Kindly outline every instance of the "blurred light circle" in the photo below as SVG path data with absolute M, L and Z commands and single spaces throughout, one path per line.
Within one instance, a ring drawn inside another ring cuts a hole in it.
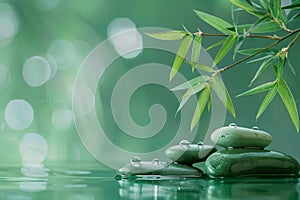
M 52 117 L 52 123 L 55 128 L 62 129 L 68 128 L 72 122 L 73 118 L 73 115 L 71 110 L 66 108 L 62 109 L 57 109 L 53 112 Z
M 47 182 L 37 181 L 39 182 L 20 182 L 20 185 L 19 186 L 20 190 L 27 192 L 39 192 L 43 191 L 47 189 Z
M 64 40 L 56 40 L 58 41 L 54 41 L 50 46 L 48 50 L 48 54 L 52 55 L 56 62 L 58 70 L 65 70 L 71 67 L 75 64 L 76 60 L 76 51 L 72 43 L 68 41 Z
M 0 3 L 0 41 L 2 41 L 10 38 L 14 36 L 15 36 L 18 31 L 19 25 L 19 21 L 17 16 L 16 15 L 16 14 L 8 4 L 4 3 Z
M 80 103 L 81 106 L 76 109 L 78 109 L 77 111 L 78 115 L 83 116 L 85 116 L 91 113 L 92 112 L 95 105 L 95 101 L 94 97 L 95 95 L 93 91 L 87 86 L 83 85 L 82 85 L 78 87 L 78 91 L 79 89 L 80 93 L 78 93 L 78 96 L 73 96 L 73 102 L 76 103 Z
M 13 99 L 15 100 L 11 100 L 7 105 L 5 109 L 5 120 L 10 128 L 14 130 L 22 130 L 28 128 L 31 124 L 33 122 L 34 116 L 33 108 L 31 106 L 28 102 L 22 99 Z
M 43 85 L 46 81 L 47 82 L 51 74 L 51 68 L 47 60 L 44 58 L 40 56 L 35 56 L 26 60 L 23 66 L 23 77 L 25 81 L 29 86 L 36 87 Z
M 7 88 L 11 81 L 11 75 L 9 69 L 5 66 L 1 64 L 0 65 L 0 91 L 5 89 Z
M 143 47 L 143 40 L 141 34 L 137 31 L 136 26 L 130 19 L 126 18 L 117 18 L 112 21 L 109 25 L 107 29 L 107 33 L 110 41 L 114 46 L 114 47 L 118 54 L 124 58 L 134 58 L 139 55 L 142 51 Z
M 49 169 L 45 168 L 42 164 L 37 164 L 33 165 L 29 164 L 30 165 L 26 164 L 22 166 L 21 171 L 24 176 L 31 177 L 47 177 L 48 175 Z
M 50 10 L 56 7 L 60 1 L 61 0 L 36 0 L 35 3 L 40 9 L 45 10 Z
M 28 133 L 23 136 L 23 137 L 20 142 L 19 150 L 21 155 L 23 159 L 23 164 L 25 164 L 38 165 L 42 163 L 46 157 L 48 152 L 48 144 L 44 138 L 44 137 L 36 133 Z
M 57 65 L 56 61 L 52 55 L 48 54 L 47 53 L 44 57 L 48 62 L 50 66 L 51 71 L 50 75 L 49 80 L 51 79 L 56 75 L 57 71 Z

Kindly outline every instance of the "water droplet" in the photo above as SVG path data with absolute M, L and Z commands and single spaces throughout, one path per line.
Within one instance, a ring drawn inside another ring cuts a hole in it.
M 153 159 L 152 162 L 154 165 L 159 165 L 160 163 L 161 162 L 157 159 Z
M 236 128 L 237 128 L 237 125 L 235 123 L 231 123 L 230 122 L 229 127 Z
M 257 126 L 253 126 L 252 129 L 255 130 L 259 130 L 259 127 Z
M 188 140 L 183 140 L 180 142 L 180 146 L 184 146 L 189 147 L 190 143 Z
M 130 162 L 132 165 L 140 165 L 141 163 L 141 158 L 137 157 L 133 157 Z
M 161 162 L 163 161 L 159 162 L 159 164 L 164 166 L 167 167 L 170 165 L 166 162 Z

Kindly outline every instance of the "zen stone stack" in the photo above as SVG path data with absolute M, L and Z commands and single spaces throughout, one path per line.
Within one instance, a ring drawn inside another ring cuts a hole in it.
M 168 158 L 175 162 L 186 165 L 191 165 L 198 162 L 204 162 L 210 154 L 217 151 L 215 147 L 210 145 L 204 145 L 201 141 L 197 144 L 191 144 L 186 140 L 182 140 L 179 145 L 172 146 L 167 149 L 166 149 L 165 153 Z
M 135 157 L 131 159 L 130 163 L 127 164 L 120 168 L 119 171 L 120 175 L 122 175 L 126 177 L 133 176 L 142 176 L 149 175 L 166 176 L 187 177 L 200 177 L 204 174 L 203 173 L 202 171 L 196 168 L 189 166 L 173 163 L 169 163 L 160 161 L 157 159 L 152 160 L 154 161 L 142 161 L 139 157 Z
M 230 177 L 253 176 L 296 176 L 299 172 L 299 164 L 295 159 L 288 155 L 280 152 L 264 150 L 272 141 L 272 137 L 269 133 L 260 130 L 256 127 L 252 129 L 239 127 L 234 124 L 228 125 L 230 126 L 220 128 L 214 131 L 211 136 L 212 141 L 218 145 L 226 148 L 226 149 L 214 153 L 207 158 L 206 165 L 208 175 L 215 177 Z

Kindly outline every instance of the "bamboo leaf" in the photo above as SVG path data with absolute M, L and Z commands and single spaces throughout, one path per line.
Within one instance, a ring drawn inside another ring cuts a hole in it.
M 200 55 L 201 47 L 202 37 L 197 35 L 196 35 L 193 42 L 192 52 L 191 57 L 191 61 L 195 63 L 197 63 L 199 59 Z M 194 72 L 194 67 L 192 64 L 192 68 Z
M 286 59 L 285 55 L 280 55 L 278 59 L 278 64 L 276 74 L 277 74 L 277 78 L 281 78 L 283 73 L 284 67 L 286 60 Z
M 201 64 L 193 62 L 188 62 L 192 67 L 197 68 L 204 71 L 209 72 L 214 72 L 216 71 L 212 68 L 208 66 Z
M 231 0 L 232 3 L 236 6 L 244 10 L 249 13 L 258 17 L 261 17 L 265 14 L 260 12 L 257 9 L 247 3 L 243 2 L 245 1 L 237 0 Z
M 223 38 L 223 39 L 213 44 L 207 48 L 206 49 L 207 51 L 211 49 L 224 43 L 227 38 Z
M 288 21 L 289 22 L 293 22 L 291 21 L 295 20 L 299 19 L 300 15 L 300 13 L 297 13 L 291 17 Z
M 186 103 L 190 97 L 186 97 L 188 98 L 183 98 L 181 101 L 179 106 L 176 112 L 176 114 L 179 112 Z
M 188 32 L 184 31 L 173 30 L 171 31 L 162 32 L 156 33 L 145 33 L 149 36 L 156 39 L 163 40 L 180 40 L 184 38 L 184 36 L 188 35 Z
M 277 23 L 273 22 L 265 22 L 263 23 L 250 32 L 251 33 L 266 33 L 275 32 L 281 30 L 281 28 Z M 246 24 L 242 25 L 239 25 L 238 27 L 238 31 L 239 33 L 243 33 L 246 29 L 247 32 L 253 25 L 254 24 Z M 229 27 L 228 29 L 233 31 L 235 30 L 234 27 Z
M 282 79 L 281 78 L 278 82 L 277 90 L 284 104 L 288 111 L 292 121 L 297 131 L 298 133 L 299 131 L 299 118 L 296 103 L 292 94 L 288 86 L 284 80 Z
M 235 35 L 230 35 L 225 41 L 222 46 L 219 50 L 215 58 L 214 63 L 216 64 L 220 62 L 228 53 L 235 44 L 236 40 L 237 39 Z
M 272 15 L 276 18 L 278 18 L 281 12 L 281 0 L 270 0 L 271 11 Z
M 277 88 L 275 87 L 274 87 L 273 88 L 269 90 L 269 91 L 265 97 L 258 110 L 258 112 L 256 116 L 256 119 L 258 119 L 263 113 L 272 100 L 275 96 L 277 92 Z
M 196 10 L 193 11 L 197 14 L 197 16 L 207 23 L 215 28 L 221 32 L 225 34 L 231 34 L 233 33 L 226 28 L 232 27 L 232 25 L 224 20 L 215 16 Z
M 252 85 L 255 80 L 264 72 L 267 68 L 276 58 L 276 55 L 275 57 L 271 57 L 271 58 L 265 60 L 259 68 L 256 73 L 252 80 L 251 79 L 250 85 Z
M 267 58 L 271 58 L 274 56 L 270 55 L 268 55 L 255 59 L 251 60 L 247 62 L 248 64 L 251 63 L 257 62 L 262 60 L 266 60 Z
M 296 0 L 298 1 L 295 1 L 290 5 L 282 7 L 282 9 L 299 9 L 300 7 L 300 0 Z
M 260 5 L 261 3 L 262 8 L 264 8 L 268 13 L 272 11 L 271 10 L 270 5 L 263 0 L 260 0 Z
M 245 35 L 246 35 L 252 32 L 258 28 L 259 26 L 263 25 L 263 24 L 269 17 L 270 16 L 266 15 L 262 17 L 258 20 L 246 31 Z
M 195 127 L 198 122 L 200 118 L 203 113 L 204 109 L 205 108 L 208 101 L 209 100 L 210 92 L 209 88 L 205 87 L 207 88 L 203 89 L 202 93 L 200 94 L 198 102 L 192 119 L 190 129 L 192 131 L 194 127 Z
M 182 65 L 185 59 L 185 57 L 191 45 L 192 41 L 192 36 L 190 35 L 185 35 L 180 45 L 176 56 L 173 64 L 172 67 L 170 74 L 169 80 L 171 81 L 174 77 Z
M 234 50 L 233 59 L 234 61 L 236 57 L 236 55 L 241 47 L 244 41 L 244 38 L 243 38 L 239 39 L 239 40 L 235 46 Z
M 263 50 L 265 48 L 253 48 L 251 49 L 245 49 L 237 51 L 239 53 L 243 55 L 250 56 L 248 55 L 252 55 L 259 52 Z
M 288 58 L 287 59 L 287 63 L 290 70 L 293 74 L 294 75 L 296 75 L 296 73 L 295 69 L 290 62 Z
M 275 82 L 268 82 L 264 84 L 263 84 L 249 90 L 238 95 L 236 96 L 238 97 L 247 95 L 251 95 L 263 92 L 268 90 L 275 86 Z
M 199 92 L 204 89 L 207 85 L 207 84 L 206 82 L 202 82 L 188 89 L 186 93 L 182 96 L 182 98 L 186 98 L 191 96 Z
M 202 75 L 204 76 L 200 76 L 192 79 L 175 87 L 170 90 L 175 91 L 188 89 L 202 82 L 204 82 L 208 80 L 209 78 L 208 76 Z
M 226 108 L 232 115 L 232 116 L 236 117 L 236 115 L 234 107 L 229 93 L 226 87 L 223 82 L 219 77 L 215 76 L 214 80 L 213 89 L 216 94 L 220 100 Z
M 252 0 L 246 0 L 246 2 L 252 6 L 253 5 L 251 1 Z

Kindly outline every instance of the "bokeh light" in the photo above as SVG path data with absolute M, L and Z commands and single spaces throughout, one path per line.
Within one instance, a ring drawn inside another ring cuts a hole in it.
M 69 68 L 73 67 L 76 61 L 76 51 L 72 43 L 66 40 L 55 40 L 50 46 L 48 50 L 48 54 L 49 54 L 55 58 L 57 64 L 58 70 L 65 70 Z
M 54 8 L 59 4 L 60 0 L 35 0 L 35 4 L 38 5 L 36 6 L 42 10 L 50 10 Z
M 69 128 L 73 120 L 73 114 L 71 110 L 67 108 L 63 108 L 61 109 L 57 109 L 53 112 L 52 117 L 52 123 L 55 128 L 60 129 L 64 129 Z
M 22 99 L 13 99 L 15 100 L 11 100 L 7 105 L 5 109 L 5 120 L 10 128 L 14 130 L 22 130 L 28 128 L 31 124 L 33 122 L 34 116 L 33 108 L 31 106 L 28 102 Z
M 20 153 L 23 159 L 23 164 L 34 165 L 39 165 L 43 162 L 46 157 L 48 153 L 48 144 L 44 138 L 44 137 L 36 133 L 28 133 L 23 136 L 23 137 L 20 142 L 20 146 L 19 147 Z
M 31 86 L 33 87 L 37 87 L 43 85 L 48 80 L 51 75 L 51 69 L 50 65 L 46 59 L 40 56 L 35 56 L 26 60 L 23 67 L 23 77 L 26 83 Z
M 11 81 L 11 74 L 8 68 L 4 65 L 0 64 L 0 91 L 6 89 L 9 85 Z
M 7 45 L 7 40 L 11 38 L 17 34 L 19 27 L 19 22 L 18 18 L 16 14 L 13 10 L 9 5 L 4 3 L 0 3 L 0 42 L 0 46 Z
M 110 23 L 107 29 L 107 34 L 110 40 L 118 54 L 124 58 L 134 58 L 139 55 L 142 51 L 143 47 L 143 40 L 141 34 L 137 31 L 135 23 L 131 20 L 127 18 L 117 18 L 110 22 Z

